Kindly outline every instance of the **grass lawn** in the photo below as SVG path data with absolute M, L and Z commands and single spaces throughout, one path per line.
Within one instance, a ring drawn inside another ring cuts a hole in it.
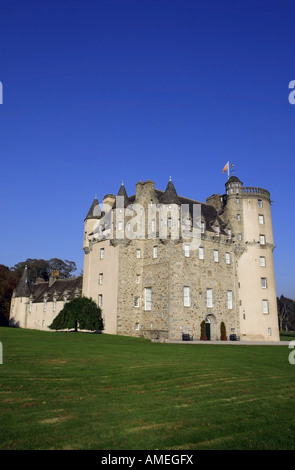
M 5 328 L 0 328 L 0 340 L 3 346 L 3 363 L 0 367 L 0 449 L 31 449 L 124 450 L 253 449 L 295 449 L 295 365 L 289 364 L 288 357 L 291 350 L 284 346 L 271 346 L 171 344 L 152 343 L 147 340 L 120 336 L 73 333 L 50 332 Z

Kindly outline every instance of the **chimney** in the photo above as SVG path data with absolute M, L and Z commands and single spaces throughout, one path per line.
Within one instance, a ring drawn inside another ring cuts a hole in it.
M 57 278 L 59 278 L 59 273 L 60 275 L 59 271 L 55 270 L 54 269 L 51 273 L 49 280 L 49 287 L 51 287 L 53 285 Z

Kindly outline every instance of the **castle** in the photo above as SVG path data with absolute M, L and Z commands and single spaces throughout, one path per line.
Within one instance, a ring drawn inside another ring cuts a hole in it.
M 153 181 L 137 182 L 135 195 L 128 196 L 123 182 L 117 194 L 106 194 L 101 207 L 96 196 L 84 220 L 84 266 L 83 279 L 52 280 L 37 294 L 37 287 L 25 288 L 28 284 L 25 272 L 13 295 L 11 305 L 11 324 L 31 328 L 46 329 L 66 301 L 64 289 L 72 296 L 79 295 L 81 288 L 83 295 L 94 299 L 102 309 L 106 333 L 146 337 L 151 339 L 168 340 L 182 339 L 183 333 L 200 340 L 201 324 L 205 320 L 207 340 L 219 340 L 221 336 L 221 322 L 225 324 L 227 336 L 234 334 L 245 340 L 279 341 L 278 321 L 273 256 L 274 247 L 272 226 L 270 193 L 264 189 L 244 186 L 237 176 L 230 176 L 225 185 L 225 195 L 214 194 L 203 203 L 178 195 L 171 178 L 164 191 L 156 189 Z

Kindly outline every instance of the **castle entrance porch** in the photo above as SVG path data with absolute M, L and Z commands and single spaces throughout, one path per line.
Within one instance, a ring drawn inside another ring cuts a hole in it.
M 216 317 L 212 314 L 207 315 L 207 316 L 205 320 L 206 326 L 206 332 L 207 340 L 216 340 L 218 339 L 217 330 L 217 322 Z

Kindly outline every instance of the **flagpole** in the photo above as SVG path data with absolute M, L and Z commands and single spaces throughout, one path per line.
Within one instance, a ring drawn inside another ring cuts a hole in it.
M 228 163 L 228 169 L 227 167 L 228 173 L 228 180 L 229 178 L 229 160 Z

